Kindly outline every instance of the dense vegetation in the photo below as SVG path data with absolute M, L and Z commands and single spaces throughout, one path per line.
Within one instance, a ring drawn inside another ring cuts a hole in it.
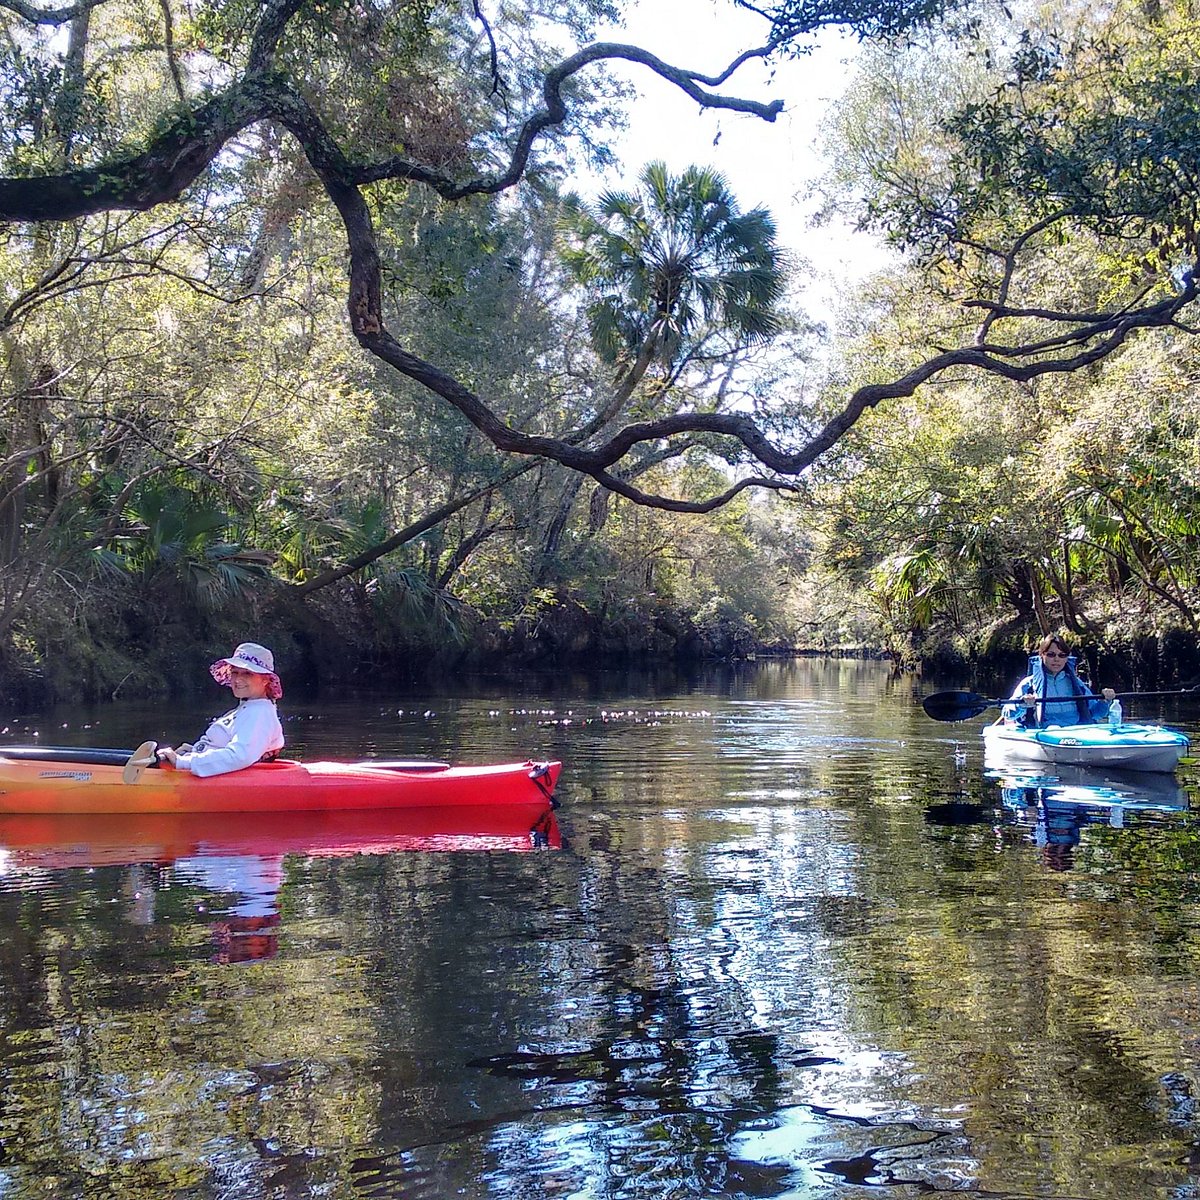
M 867 53 L 859 81 L 844 100 L 836 137 L 842 184 L 859 189 L 862 217 L 908 253 L 902 267 L 877 283 L 871 312 L 847 347 L 847 370 L 858 374 L 956 338 L 971 323 L 979 345 L 997 345 L 997 314 L 1014 314 L 1025 339 L 1051 343 L 1071 338 L 1081 314 L 1131 313 L 1191 287 L 1197 252 L 1195 166 L 1200 137 L 1195 64 L 1199 29 L 1188 6 L 1124 5 L 1113 10 L 1053 14 L 1053 24 L 982 23 L 972 34 L 976 55 L 950 40 Z M 1180 308 L 1169 321 L 1070 371 L 1010 385 L 986 376 L 943 377 L 917 399 L 874 412 L 827 459 L 813 497 L 823 513 L 823 571 L 854 580 L 893 646 L 929 646 L 929 633 L 978 651 L 1023 639 L 1032 630 L 1063 629 L 1085 643 L 1128 651 L 1167 640 L 1193 672 L 1198 610 L 1197 482 L 1200 358 L 1190 317 Z M 1110 316 L 1110 336 L 1124 336 Z
M 737 184 L 700 165 L 677 175 L 650 163 L 635 188 L 590 199 L 569 194 L 572 166 L 605 163 L 624 93 L 593 65 L 620 58 L 670 80 L 701 104 L 771 121 L 779 105 L 726 95 L 727 73 L 703 77 L 628 46 L 587 41 L 609 10 L 602 0 L 481 8 L 440 2 L 86 3 L 56 9 L 0 0 L 0 342 L 0 691 L 108 692 L 188 677 L 212 651 L 247 633 L 275 643 L 294 674 L 361 674 L 418 661 L 737 653 L 762 645 L 877 645 L 912 655 L 948 638 L 969 650 L 1059 625 L 1096 644 L 1196 627 L 1197 356 L 1188 319 L 1195 299 L 1196 24 L 1183 6 L 1046 15 L 924 3 L 812 8 L 790 0 L 764 11 L 764 40 L 748 57 L 790 56 L 823 24 L 847 25 L 868 40 L 831 134 L 837 171 L 822 183 L 830 202 L 896 248 L 888 269 L 852 295 L 826 339 L 789 299 L 796 273 L 767 212 L 739 205 Z

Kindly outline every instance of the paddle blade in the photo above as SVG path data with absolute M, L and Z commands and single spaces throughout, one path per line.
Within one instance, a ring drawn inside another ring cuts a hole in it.
M 952 691 L 933 694 L 923 699 L 922 706 L 926 714 L 934 720 L 952 722 L 968 720 L 1001 703 L 1000 701 L 991 700 L 974 693 L 959 691 Z
M 146 741 L 136 748 L 124 766 L 122 774 L 123 782 L 127 784 L 136 783 L 140 778 L 145 768 L 152 765 L 156 762 L 157 743 L 153 741 Z

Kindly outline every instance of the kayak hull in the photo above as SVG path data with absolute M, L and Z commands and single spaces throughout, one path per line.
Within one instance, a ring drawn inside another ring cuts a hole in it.
M 135 782 L 124 783 L 121 764 L 95 760 L 107 753 L 117 757 L 126 752 L 74 752 L 69 748 L 40 749 L 35 757 L 21 757 L 21 748 L 0 748 L 0 813 L 28 814 L 310 812 L 375 809 L 440 808 L 521 808 L 533 815 L 551 808 L 561 762 L 532 762 L 479 766 L 410 763 L 389 767 L 362 763 L 306 762 L 281 759 L 226 774 L 202 779 L 165 765 L 142 771 Z
M 1107 724 L 1089 724 L 1030 729 L 1006 723 L 997 723 L 984 728 L 985 757 L 990 761 L 1018 761 L 1089 768 L 1117 768 L 1130 771 L 1173 772 L 1189 746 L 1188 738 L 1180 732 L 1155 726 L 1125 723 L 1112 730 Z

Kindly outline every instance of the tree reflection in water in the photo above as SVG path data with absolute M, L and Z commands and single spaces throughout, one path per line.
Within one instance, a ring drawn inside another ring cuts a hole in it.
M 1193 1196 L 1200 997 L 1194 985 L 1199 844 L 1191 812 L 1075 805 L 1071 871 L 1050 870 L 1034 845 L 1053 783 L 1005 783 L 984 774 L 974 729 L 950 739 L 918 709 L 914 684 L 868 662 L 760 664 L 703 680 L 528 681 L 518 702 L 494 689 L 295 710 L 292 744 L 310 756 L 429 755 L 479 761 L 529 755 L 565 759 L 557 851 L 490 842 L 444 853 L 376 843 L 340 856 L 296 844 L 258 857 L 247 889 L 212 855 L 159 856 L 148 829 L 116 837 L 108 863 L 84 861 L 85 836 L 36 862 L 10 840 L 0 885 L 3 1092 L 0 1181 L 12 1194 L 72 1197 L 481 1197 L 911 1196 L 940 1192 L 1107 1197 Z M 272 918 L 270 926 L 234 937 L 269 937 L 269 953 L 221 953 L 212 926 L 238 916 Z M 158 729 L 145 709 L 100 713 L 109 742 Z M 1007 787 L 1038 792 L 1035 805 L 1005 803 Z M 94 713 L 48 717 L 80 729 Z

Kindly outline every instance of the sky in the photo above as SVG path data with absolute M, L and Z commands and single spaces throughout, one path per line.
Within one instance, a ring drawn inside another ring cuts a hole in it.
M 874 240 L 839 224 L 814 228 L 809 224 L 816 205 L 805 196 L 806 187 L 825 167 L 818 149 L 818 129 L 830 103 L 841 96 L 850 79 L 857 41 L 827 33 L 812 54 L 766 66 L 760 62 L 747 63 L 718 91 L 756 100 L 784 99 L 786 109 L 772 124 L 750 115 L 702 109 L 682 92 L 643 68 L 616 67 L 637 86 L 641 100 L 630 109 L 629 126 L 618 149 L 623 168 L 590 189 L 582 179 L 575 186 L 586 195 L 604 186 L 632 187 L 644 163 L 660 158 L 676 173 L 692 163 L 715 166 L 727 177 L 744 209 L 762 205 L 773 212 L 782 244 L 812 262 L 813 274 L 803 292 L 810 304 L 825 308 L 838 281 L 859 279 L 877 264 L 880 250 Z M 716 75 L 741 50 L 762 43 L 766 23 L 727 0 L 643 0 L 633 5 L 621 28 L 603 32 L 603 39 L 636 43 L 672 64 Z

